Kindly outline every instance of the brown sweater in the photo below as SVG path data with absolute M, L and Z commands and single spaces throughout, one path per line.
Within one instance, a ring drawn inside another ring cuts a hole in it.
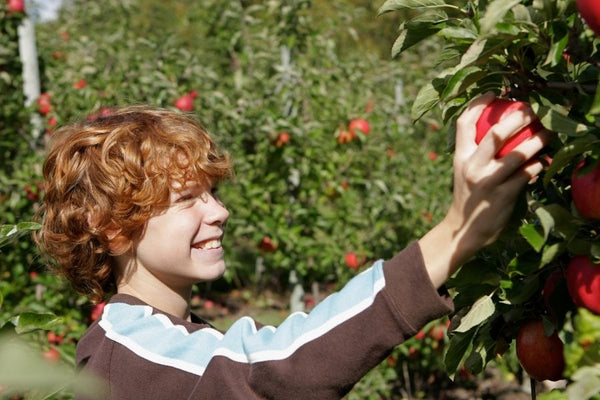
M 227 332 L 219 332 L 206 322 L 195 317 L 192 323 L 160 311 L 131 296 L 120 294 L 114 296 L 104 310 L 102 317 L 91 325 L 77 346 L 77 364 L 97 374 L 108 382 L 111 399 L 285 399 L 320 400 L 341 398 L 371 369 L 383 360 L 393 348 L 414 334 L 429 321 L 440 317 L 452 311 L 452 302 L 445 291 L 437 291 L 428 278 L 418 244 L 413 243 L 388 262 L 378 261 L 369 269 L 353 278 L 341 291 L 331 295 L 317 305 L 310 314 L 293 313 L 278 327 L 262 326 L 246 316 L 235 322 Z

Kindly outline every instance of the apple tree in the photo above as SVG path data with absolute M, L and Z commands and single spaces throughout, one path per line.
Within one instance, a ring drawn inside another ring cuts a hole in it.
M 306 293 L 306 309 L 320 299 L 313 287 L 330 291 L 364 269 L 375 258 L 387 258 L 426 231 L 447 207 L 451 158 L 444 154 L 445 140 L 438 132 L 438 115 L 435 111 L 415 125 L 406 117 L 425 75 L 424 69 L 396 69 L 394 63 L 360 52 L 346 54 L 334 39 L 341 27 L 330 23 L 314 26 L 307 1 L 238 2 L 206 1 L 201 3 L 109 0 L 100 2 L 78 0 L 64 3 L 56 20 L 36 25 L 43 93 L 30 108 L 23 107 L 18 57 L 14 57 L 14 88 L 0 94 L 15 97 L 6 102 L 11 116 L 22 115 L 23 131 L 2 129 L 3 141 L 21 146 L 9 146 L 14 167 L 3 170 L 8 185 L 0 187 L 0 194 L 8 199 L 0 207 L 0 220 L 7 228 L 0 232 L 0 292 L 5 300 L 0 307 L 0 325 L 17 330 L 51 360 L 73 366 L 74 345 L 98 310 L 49 272 L 25 234 L 37 226 L 29 223 L 43 195 L 38 185 L 45 147 L 57 128 L 77 118 L 94 118 L 110 112 L 111 107 L 134 103 L 148 103 L 194 114 L 232 156 L 236 172 L 233 181 L 220 187 L 220 195 L 232 211 L 225 243 L 228 267 L 226 278 L 210 287 L 200 286 L 196 294 L 209 295 L 220 285 L 228 289 L 248 288 L 257 298 L 265 288 L 288 290 L 288 277 L 294 274 Z M 374 376 L 381 385 L 360 384 L 352 398 L 377 398 L 390 395 L 402 365 L 403 347 L 382 367 L 383 373 Z M 424 381 L 438 365 L 436 359 L 447 340 L 429 338 L 414 345 L 429 356 L 418 369 Z M 33 137 L 28 125 L 28 114 L 36 113 L 44 123 L 41 137 Z M 16 36 L 6 43 L 16 52 Z
M 568 382 L 566 390 L 545 394 L 543 398 L 595 399 L 600 389 L 600 315 L 587 304 L 576 301 L 577 291 L 595 290 L 591 296 L 598 302 L 597 272 L 600 268 L 600 234 L 597 215 L 577 202 L 578 195 L 597 212 L 600 205 L 598 195 L 599 179 L 587 179 L 578 194 L 576 181 L 595 172 L 600 160 L 600 92 L 597 85 L 600 71 L 599 36 L 594 31 L 600 22 L 597 2 L 582 0 L 498 0 L 485 1 L 387 0 L 378 12 L 412 11 L 412 16 L 401 23 L 399 35 L 392 48 L 393 56 L 403 57 L 418 48 L 417 44 L 429 41 L 440 42 L 444 49 L 438 55 L 439 73 L 421 89 L 412 107 L 412 119 L 419 120 L 433 110 L 441 111 L 449 139 L 453 139 L 455 119 L 472 99 L 490 90 L 501 97 L 529 103 L 545 128 L 553 132 L 553 139 L 542 155 L 549 164 L 539 179 L 524 191 L 509 225 L 497 243 L 485 249 L 463 267 L 448 283 L 455 295 L 456 312 L 451 326 L 452 336 L 445 358 L 446 370 L 453 375 L 464 361 L 470 372 L 479 373 L 490 362 L 513 352 L 519 329 L 533 319 L 541 319 L 547 337 L 555 330 L 564 344 L 565 367 L 563 373 Z M 592 271 L 581 278 L 580 272 L 568 274 L 569 265 L 574 257 L 583 257 Z M 580 276 L 576 283 L 571 276 Z

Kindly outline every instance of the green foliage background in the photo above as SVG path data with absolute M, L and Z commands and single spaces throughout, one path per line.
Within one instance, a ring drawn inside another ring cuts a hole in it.
M 17 332 L 37 354 L 58 349 L 61 364 L 72 367 L 76 342 L 89 323 L 92 305 L 49 271 L 27 234 L 38 227 L 30 222 L 42 196 L 39 183 L 46 142 L 54 130 L 68 122 L 120 104 L 148 103 L 173 109 L 177 97 L 197 90 L 194 113 L 234 159 L 236 177 L 219 190 L 231 213 L 225 245 L 228 269 L 224 280 L 197 288 L 200 295 L 243 288 L 256 296 L 261 289 L 287 291 L 290 271 L 296 271 L 307 293 L 315 283 L 323 289 L 342 285 L 356 273 L 343 263 L 346 252 L 355 252 L 369 261 L 389 257 L 425 232 L 445 211 L 450 198 L 450 157 L 435 114 L 414 125 L 408 117 L 412 101 L 426 77 L 427 69 L 413 67 L 417 61 L 423 66 L 423 53 L 399 62 L 389 59 L 389 49 L 396 32 L 397 17 L 376 18 L 376 6 L 370 1 L 232 1 L 174 2 L 109 0 L 100 2 L 76 0 L 65 4 L 55 21 L 35 24 L 43 93 L 50 96 L 51 112 L 40 115 L 36 104 L 24 108 L 16 29 L 24 15 L 7 13 L 0 4 L 2 35 L 0 51 L 1 102 L 0 149 L 2 153 L 0 220 L 2 227 L 0 254 L 0 327 L 9 333 Z M 349 398 L 379 398 L 406 390 L 397 386 L 408 350 L 396 350 L 393 365 L 384 363 L 357 386 Z M 69 376 L 51 386 L 29 387 L 16 380 L 0 396 L 27 391 L 28 398 L 71 398 Z M 336 139 L 352 118 L 367 118 L 372 132 L 340 145 Z M 442 361 L 431 358 L 413 374 L 413 379 L 425 379 Z M 263 237 L 271 237 L 278 247 L 274 252 L 262 253 L 258 246 Z M 290 132 L 291 142 L 279 148 L 273 143 L 280 131 Z M 41 136 L 36 134 L 30 122 L 31 115 L 38 115 L 43 121 Z M 436 43 L 423 47 L 424 54 L 436 50 Z M 27 376 L 26 363 L 13 366 Z M 60 344 L 49 339 L 48 333 L 61 336 Z

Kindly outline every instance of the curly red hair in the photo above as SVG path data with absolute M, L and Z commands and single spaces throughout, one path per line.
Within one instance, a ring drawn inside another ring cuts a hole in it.
M 211 187 L 232 174 L 232 167 L 228 156 L 220 152 L 203 127 L 194 119 L 189 116 L 167 110 L 145 106 L 129 106 L 66 126 L 56 131 L 50 150 L 43 167 L 45 195 L 38 216 L 42 221 L 42 227 L 34 236 L 43 252 L 55 261 L 55 270 L 66 277 L 77 291 L 89 297 L 92 301 L 99 302 L 116 289 L 113 256 L 129 251 L 143 233 L 147 220 L 168 207 L 171 187 L 185 188 L 187 182 L 197 182 Z

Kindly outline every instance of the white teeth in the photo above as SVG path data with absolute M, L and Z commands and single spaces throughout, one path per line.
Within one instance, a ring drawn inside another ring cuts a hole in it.
M 221 247 L 221 241 L 217 239 L 213 239 L 208 241 L 196 244 L 192 247 L 202 249 L 215 249 Z

